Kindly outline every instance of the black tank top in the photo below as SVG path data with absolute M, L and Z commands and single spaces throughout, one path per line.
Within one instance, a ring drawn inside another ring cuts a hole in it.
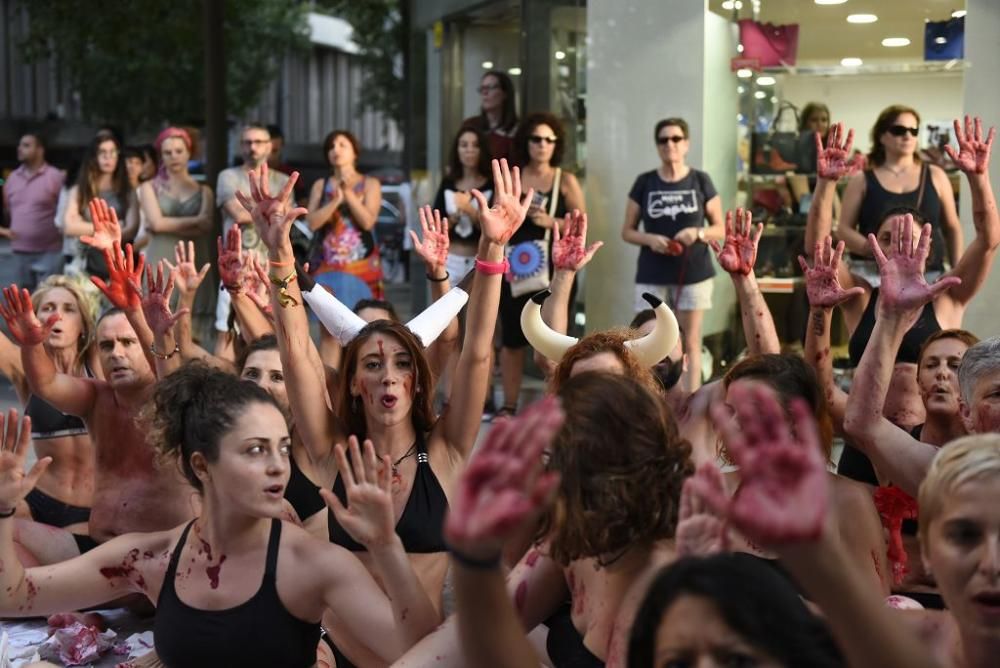
M 265 570 L 259 591 L 246 602 L 225 610 L 200 610 L 187 605 L 178 598 L 174 585 L 178 562 L 193 521 L 185 527 L 171 557 L 158 600 L 154 626 L 155 650 L 164 664 L 172 668 L 216 668 L 222 666 L 239 666 L 243 668 L 272 668 L 278 666 L 293 668 L 310 668 L 316 664 L 316 652 L 320 634 L 320 622 L 311 623 L 294 617 L 280 600 L 276 587 L 277 560 L 282 524 L 281 520 L 273 519 L 268 543 Z
M 866 189 L 859 214 L 858 230 L 862 235 L 877 234 L 879 224 L 885 212 L 897 207 L 908 207 L 918 210 L 932 227 L 932 239 L 931 254 L 927 262 L 927 270 L 942 270 L 946 248 L 941 226 L 942 203 L 931 179 L 929 167 L 924 163 L 921 167 L 922 197 L 920 185 L 916 190 L 903 193 L 893 193 L 886 190 L 877 179 L 873 170 L 865 170 Z
M 934 311 L 933 302 L 929 302 L 923 308 L 918 319 L 905 335 L 896 357 L 896 363 L 918 363 L 920 349 L 925 341 L 933 334 L 942 330 Z M 849 357 L 853 366 L 857 367 L 863 354 L 875 325 L 879 289 L 873 289 L 869 302 L 854 332 L 851 336 L 848 345 Z
M 319 493 L 319 487 L 312 482 L 302 471 L 296 463 L 294 456 L 289 456 L 291 469 L 289 481 L 286 487 L 285 498 L 292 506 L 301 520 L 305 520 L 326 507 L 325 503 Z
M 413 485 L 406 505 L 396 527 L 396 532 L 399 536 L 407 553 L 434 553 L 447 551 L 442 532 L 443 523 L 448 509 L 448 500 L 430 466 L 423 435 L 417 435 L 417 466 Z M 365 547 L 353 540 L 337 521 L 333 512 L 328 514 L 328 526 L 330 541 L 354 552 L 366 551 Z M 347 501 L 344 485 L 338 473 L 332 491 L 346 507 Z

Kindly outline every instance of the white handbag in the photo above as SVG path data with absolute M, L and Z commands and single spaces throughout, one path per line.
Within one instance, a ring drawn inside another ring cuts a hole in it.
M 550 282 L 549 244 L 551 229 L 546 229 L 544 237 L 520 242 L 508 248 L 507 257 L 510 269 L 508 279 L 511 285 L 511 293 L 515 297 L 536 293 L 547 288 Z M 549 203 L 549 216 L 553 218 L 555 224 L 560 224 L 554 217 L 560 195 L 561 168 L 557 168 L 553 183 L 552 197 Z

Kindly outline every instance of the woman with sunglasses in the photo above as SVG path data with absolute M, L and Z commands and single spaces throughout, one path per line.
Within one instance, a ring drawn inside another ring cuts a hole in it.
M 636 278 L 635 301 L 637 311 L 646 308 L 642 293 L 652 293 L 668 303 L 676 314 L 684 337 L 684 349 L 688 355 L 688 367 L 681 382 L 685 391 L 693 392 L 701 386 L 701 325 L 704 311 L 712 306 L 714 268 L 711 262 L 708 241 L 726 238 L 721 201 L 708 174 L 685 164 L 690 145 L 688 125 L 683 118 L 668 118 L 656 123 L 654 135 L 661 164 L 658 168 L 639 175 L 629 193 L 622 236 L 625 241 L 640 246 Z M 641 219 L 644 230 L 638 230 Z
M 871 131 L 871 150 L 868 156 L 868 168 L 849 180 L 844 192 L 838 237 L 844 240 L 850 253 L 872 260 L 872 251 L 867 242 L 867 234 L 876 234 L 886 211 L 903 206 L 913 208 L 932 225 L 932 253 L 926 269 L 931 272 L 943 272 L 945 258 L 952 267 L 956 265 L 964 247 L 962 233 L 953 191 L 946 173 L 940 167 L 923 163 L 918 155 L 919 114 L 911 108 L 901 105 L 891 105 L 881 112 Z M 877 277 L 877 270 L 872 264 L 870 273 Z
M 562 224 L 568 211 L 576 210 L 585 213 L 585 201 L 579 182 L 573 174 L 563 171 L 560 166 L 565 148 L 565 134 L 561 123 L 552 113 L 535 111 L 524 119 L 514 138 L 515 163 L 520 164 L 523 189 L 533 188 L 535 193 L 524 222 L 509 240 L 509 248 L 514 249 L 522 242 L 547 239 L 551 271 L 553 228 L 556 224 Z M 520 326 L 521 313 L 532 292 L 514 297 L 511 282 L 503 281 L 500 304 L 501 338 L 500 366 L 504 397 L 502 408 L 497 412 L 497 416 L 509 416 L 516 412 L 522 380 L 525 352 L 529 344 Z M 512 272 L 516 280 L 518 264 L 512 255 Z M 571 293 L 569 304 L 573 304 L 575 294 Z

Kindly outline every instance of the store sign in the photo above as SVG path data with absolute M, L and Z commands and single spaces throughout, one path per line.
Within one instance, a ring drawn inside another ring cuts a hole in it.
M 761 71 L 761 64 L 759 58 L 749 58 L 735 57 L 731 59 L 731 71 L 735 72 L 741 69 L 747 69 L 755 71 Z

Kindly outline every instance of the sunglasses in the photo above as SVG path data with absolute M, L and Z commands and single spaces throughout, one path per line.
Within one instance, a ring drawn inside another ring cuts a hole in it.
M 890 134 L 897 137 L 903 137 L 908 132 L 913 137 L 917 137 L 919 133 L 919 128 L 913 127 L 913 128 L 900 125 L 894 125 L 886 129 Z
M 673 136 L 664 136 L 656 138 L 656 143 L 662 146 L 666 145 L 671 142 L 678 144 L 685 140 L 685 137 L 681 135 L 675 135 Z
M 529 137 L 529 141 L 535 144 L 543 144 L 543 143 L 551 145 L 556 144 L 558 140 L 556 137 L 548 137 L 537 135 L 532 135 Z

